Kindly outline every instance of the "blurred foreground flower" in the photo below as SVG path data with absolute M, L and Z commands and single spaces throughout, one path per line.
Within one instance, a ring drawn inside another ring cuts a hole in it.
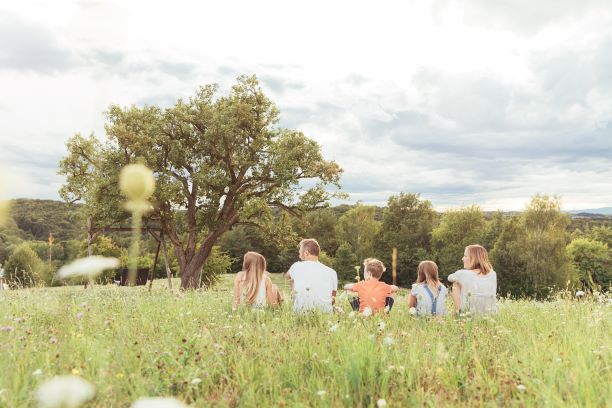
M 152 171 L 144 165 L 140 164 L 130 164 L 122 168 L 119 179 L 119 186 L 122 193 L 131 201 L 143 201 L 148 199 L 153 193 L 155 189 L 155 180 Z
M 578 291 L 577 291 L 575 295 L 577 296 L 575 297 L 579 297 L 579 298 L 584 296 L 585 294 L 585 292 L 581 290 L 580 290 Z
M 90 383 L 80 377 L 68 375 L 54 377 L 40 385 L 35 392 L 35 397 L 40 407 L 47 408 L 74 408 L 79 407 L 91 399 L 95 396 L 95 387 Z
M 177 399 L 172 397 L 145 397 L 140 399 L 133 403 L 132 408 L 184 408 L 188 407 L 184 403 Z
M 377 407 L 379 408 L 386 407 L 387 405 L 387 404 L 386 400 L 381 398 L 382 399 L 378 399 L 377 403 Z
M 409 310 L 409 314 L 414 316 L 418 313 L 417 312 L 415 307 L 411 307 Z
M 105 270 L 112 269 L 119 267 L 120 261 L 116 258 L 97 256 L 90 256 L 88 257 L 78 259 L 69 264 L 62 267 L 58 270 L 57 275 L 60 279 L 64 279 L 79 276 L 83 276 L 91 278 L 95 277 L 100 274 Z
M 0 226 L 4 225 L 4 224 L 8 218 L 9 215 L 10 203 L 9 201 L 0 201 Z

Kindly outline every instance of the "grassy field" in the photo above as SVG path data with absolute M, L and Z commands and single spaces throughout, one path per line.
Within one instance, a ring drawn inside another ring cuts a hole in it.
M 175 396 L 192 406 L 297 406 L 376 406 L 382 398 L 388 406 L 605 406 L 612 401 L 611 340 L 612 298 L 560 299 L 547 302 L 501 301 L 499 316 L 490 319 L 448 318 L 437 320 L 411 318 L 402 293 L 390 315 L 362 318 L 350 313 L 344 294 L 338 299 L 345 312 L 332 315 L 293 316 L 289 307 L 262 312 L 245 310 L 231 311 L 231 274 L 212 291 L 180 294 L 166 290 L 164 280 L 156 281 L 152 290 L 99 285 L 90 291 L 77 287 L 0 292 L 0 405 L 8 407 L 34 406 L 33 393 L 39 383 L 57 374 L 80 375 L 95 385 L 98 394 L 88 407 L 125 407 L 141 396 Z M 285 282 L 280 282 L 285 295 L 290 294 Z

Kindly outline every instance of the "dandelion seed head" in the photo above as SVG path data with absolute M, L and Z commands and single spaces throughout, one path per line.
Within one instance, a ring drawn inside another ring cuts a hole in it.
M 395 342 L 393 338 L 389 335 L 387 335 L 383 340 L 383 345 L 388 346 L 392 346 Z
M 39 407 L 46 408 L 74 408 L 79 407 L 91 399 L 95 396 L 95 387 L 87 381 L 77 376 L 68 375 L 66 376 L 56 376 L 46 381 L 37 388 L 35 392 L 35 397 L 39 404 Z
M 80 276 L 92 278 L 100 274 L 105 270 L 118 268 L 120 263 L 117 258 L 98 256 L 96 255 L 78 259 L 67 265 L 60 268 L 57 273 L 58 278 L 63 279 Z
M 518 384 L 520 385 L 517 385 L 517 390 L 520 392 L 525 392 L 526 390 L 526 386 L 522 384 Z
M 155 189 L 155 179 L 151 170 L 143 164 L 131 164 L 122 168 L 119 177 L 119 187 L 121 191 L 129 200 L 139 202 L 147 200 L 153 193 Z
M 387 403 L 385 399 L 381 398 L 377 400 L 377 407 L 379 408 L 386 407 L 387 405 Z
M 324 390 L 319 390 L 318 392 L 317 390 L 317 395 L 322 398 L 326 395 L 326 391 Z
M 132 404 L 131 408 L 187 408 L 187 405 L 175 398 L 171 397 L 145 397 L 139 399 Z
M 199 378 L 194 378 L 191 382 L 191 384 L 196 385 L 202 382 L 203 381 Z
M 581 290 L 580 290 L 576 292 L 575 296 L 581 298 L 579 297 L 583 297 L 585 294 L 585 292 Z
M 415 307 L 411 307 L 409 310 L 409 314 L 413 316 L 414 316 L 418 313 L 417 312 Z

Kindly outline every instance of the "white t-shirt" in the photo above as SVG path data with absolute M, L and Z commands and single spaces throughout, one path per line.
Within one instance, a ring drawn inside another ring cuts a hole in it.
M 427 291 L 425 282 L 412 286 L 411 295 L 415 296 L 417 300 L 416 310 L 418 316 L 422 316 L 431 315 L 433 302 Z M 437 294 L 436 307 L 436 315 L 446 315 L 446 308 L 445 304 L 448 291 L 444 285 L 440 285 L 439 294 Z M 432 294 L 436 299 L 436 293 L 435 295 L 432 290 Z
M 476 313 L 487 313 L 491 312 L 495 313 L 497 311 L 496 300 L 497 280 L 495 271 L 491 271 L 485 275 L 479 275 L 469 270 L 463 269 L 449 275 L 448 280 L 451 282 L 456 282 L 460 283 L 462 288 L 461 293 L 461 310 Z
M 294 293 L 294 311 L 303 311 L 317 309 L 326 312 L 332 312 L 332 291 L 337 291 L 337 274 L 333 269 L 317 261 L 301 261 L 293 264 L 287 273 L 293 281 Z

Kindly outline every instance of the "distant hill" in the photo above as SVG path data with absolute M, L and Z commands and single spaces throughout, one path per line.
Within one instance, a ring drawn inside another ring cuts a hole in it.
M 585 209 L 569 211 L 570 214 L 579 215 L 577 216 L 599 215 L 612 215 L 612 207 L 602 207 L 604 208 L 592 209 Z
M 55 238 L 62 241 L 66 240 L 83 238 L 85 234 L 84 223 L 78 219 L 78 209 L 79 205 L 70 205 L 62 201 L 29 199 L 16 199 L 11 201 L 11 214 L 17 226 L 22 232 L 25 239 L 36 240 L 47 240 L 49 233 L 53 234 Z

